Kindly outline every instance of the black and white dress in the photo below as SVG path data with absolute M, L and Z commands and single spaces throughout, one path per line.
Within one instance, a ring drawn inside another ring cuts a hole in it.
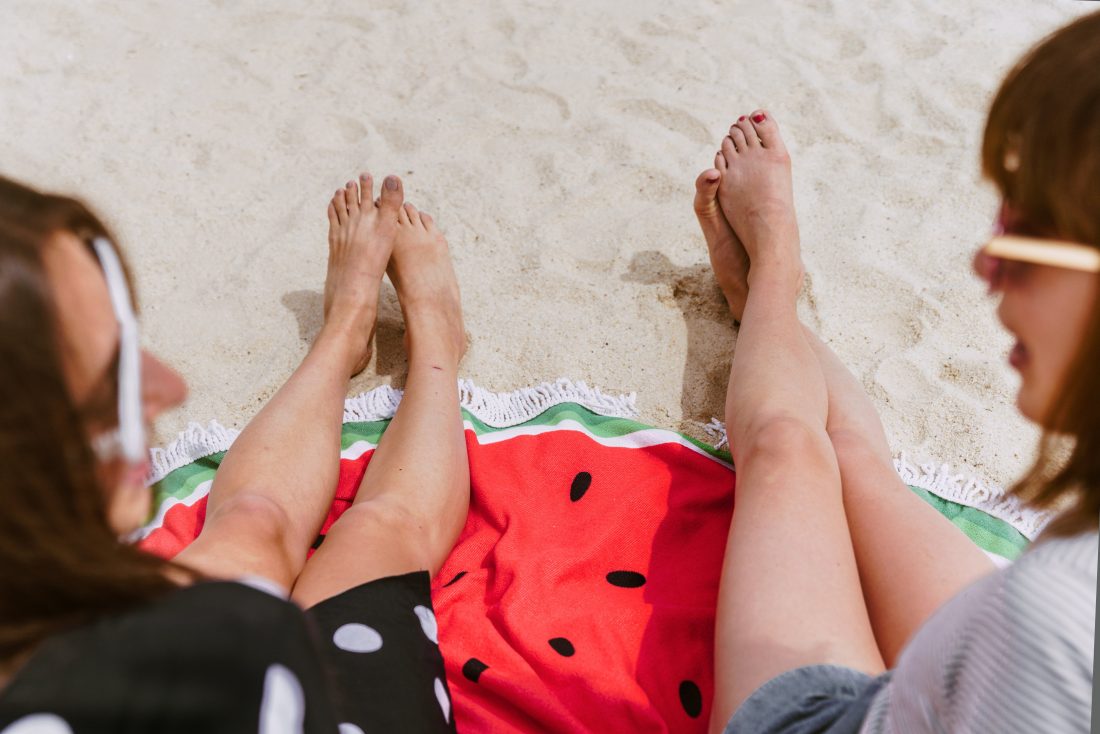
M 377 580 L 354 588 L 306 610 L 251 585 L 235 582 L 204 582 L 175 591 L 150 605 L 56 636 L 43 644 L 0 693 L 0 734 L 79 734 L 104 732 L 197 733 L 260 732 L 264 734 L 406 732 L 452 732 L 454 724 L 430 596 L 427 572 Z

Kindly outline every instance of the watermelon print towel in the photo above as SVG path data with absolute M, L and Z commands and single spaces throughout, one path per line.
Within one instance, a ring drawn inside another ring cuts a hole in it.
M 701 733 L 706 731 L 713 688 L 712 655 L 715 602 L 723 552 L 734 502 L 735 477 L 728 454 L 677 432 L 646 426 L 632 420 L 633 397 L 610 398 L 579 384 L 562 382 L 498 396 L 464 383 L 462 391 L 473 490 L 469 520 L 453 552 L 433 584 L 433 598 L 457 726 L 461 732 L 538 731 L 569 732 L 637 731 Z M 214 425 L 208 429 L 193 427 L 175 446 L 156 454 L 158 517 L 145 529 L 144 548 L 169 557 L 180 551 L 201 529 L 210 482 L 234 434 Z M 902 461 L 898 468 L 918 492 L 1002 564 L 1025 548 L 1029 538 L 1005 519 L 1025 530 L 1034 521 L 979 485 L 933 467 L 918 468 Z M 396 391 L 384 388 L 347 401 L 338 490 L 320 539 L 349 503 L 400 396 Z M 973 495 L 993 514 L 957 501 L 961 492 Z

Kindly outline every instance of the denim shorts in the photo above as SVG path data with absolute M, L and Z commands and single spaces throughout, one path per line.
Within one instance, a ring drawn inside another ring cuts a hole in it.
M 725 734 L 857 734 L 862 725 L 874 696 L 890 678 L 890 671 L 875 678 L 850 668 L 831 665 L 814 665 L 790 670 L 766 682 L 746 699 L 734 714 L 724 730 Z

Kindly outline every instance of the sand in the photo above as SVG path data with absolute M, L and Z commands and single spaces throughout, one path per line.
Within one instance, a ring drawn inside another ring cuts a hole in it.
M 453 248 L 472 345 L 461 372 L 486 388 L 508 390 L 565 375 L 608 391 L 636 391 L 643 420 L 700 434 L 700 424 L 720 413 L 735 330 L 724 314 L 691 209 L 693 179 L 710 161 L 732 118 L 763 105 L 781 122 L 794 157 L 796 197 L 810 282 L 802 313 L 868 387 L 897 450 L 958 465 L 1001 484 L 1011 480 L 1030 458 L 1035 435 L 1014 409 L 1015 377 L 1004 359 L 1009 343 L 969 266 L 972 251 L 988 233 L 997 197 L 978 175 L 978 148 L 987 105 L 1006 69 L 1040 36 L 1091 8 L 1087 3 L 1017 0 L 870 2 L 443 2 L 299 2 L 78 2 L 16 0 L 6 3 L 0 43 L 0 172 L 36 185 L 82 195 L 115 226 L 139 281 L 145 344 L 182 372 L 192 388 L 188 403 L 159 421 L 158 440 L 166 441 L 193 419 L 241 427 L 292 372 L 319 327 L 326 249 L 324 208 L 333 190 L 360 170 L 403 175 L 409 200 L 436 215 Z M 349 394 L 402 379 L 401 326 L 391 288 L 384 296 L 376 363 L 349 386 Z

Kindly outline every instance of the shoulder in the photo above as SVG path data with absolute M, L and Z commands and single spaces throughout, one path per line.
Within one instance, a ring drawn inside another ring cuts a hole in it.
M 177 731 L 174 726 L 152 726 L 151 722 L 202 722 L 203 731 L 253 730 L 271 670 L 294 670 L 298 678 L 316 677 L 304 615 L 295 605 L 250 586 L 233 582 L 204 582 L 172 592 L 156 601 L 52 638 L 43 644 L 0 696 L 0 727 L 27 712 L 51 711 L 73 724 L 76 730 L 128 727 L 152 731 Z M 288 656 L 288 645 L 298 641 L 298 651 Z
M 1079 731 L 1082 720 L 1087 722 L 1092 690 L 1097 567 L 1097 535 L 1040 541 L 1012 565 L 979 580 L 944 605 L 915 636 L 902 655 L 892 681 L 877 697 L 865 731 L 878 731 L 887 721 L 931 729 L 934 721 L 952 731 L 974 730 L 980 721 L 992 731 Z
M 1087 728 L 1092 694 L 1097 572 L 1097 534 L 1039 541 L 1013 565 L 999 572 L 996 592 L 986 603 L 992 628 L 982 629 L 980 619 L 972 643 L 958 662 L 969 684 L 958 700 L 961 722 L 989 721 L 1000 731 L 1082 731 Z
M 111 647 L 122 642 L 135 654 L 146 655 L 170 654 L 183 650 L 191 656 L 211 654 L 224 656 L 226 650 L 239 652 L 248 648 L 263 649 L 263 642 L 274 635 L 285 634 L 286 629 L 304 627 L 303 615 L 299 608 L 286 600 L 247 585 L 235 582 L 211 581 L 182 588 L 144 607 L 102 620 L 79 635 L 83 644 Z
M 271 589 L 264 589 L 258 584 L 229 581 L 205 581 L 183 588 L 119 620 L 129 619 L 138 623 L 155 623 L 165 620 L 170 620 L 195 624 L 217 624 L 233 628 L 245 626 L 255 629 L 301 620 L 303 615 L 299 607 Z
M 1067 537 L 1040 538 L 1013 564 L 1006 569 L 1009 575 L 1028 575 L 1051 568 L 1057 568 L 1065 572 L 1079 576 L 1084 579 L 1095 578 L 1097 574 L 1098 550 L 1100 546 L 1100 533 L 1094 531 Z
M 1059 671 L 1076 670 L 1087 673 L 1091 683 L 1097 584 L 1097 533 L 1090 533 L 1070 538 L 1056 538 L 1039 542 L 1003 573 L 1000 601 L 1007 634 L 1005 640 L 1024 667 L 1039 664 L 1046 666 L 1057 665 Z
M 1056 538 L 1039 541 L 1015 563 L 1003 571 L 1001 595 L 1006 621 L 1010 624 L 1025 625 L 1038 631 L 1079 631 L 1083 624 L 1088 627 L 1091 638 L 1096 602 L 1098 537 L 1095 532 L 1068 538 Z

